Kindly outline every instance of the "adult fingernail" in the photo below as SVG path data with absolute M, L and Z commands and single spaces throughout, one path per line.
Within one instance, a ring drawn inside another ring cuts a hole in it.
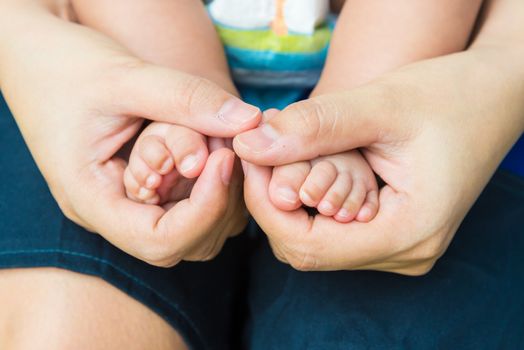
M 237 126 L 242 126 L 256 120 L 258 125 L 258 119 L 261 119 L 260 113 L 260 109 L 256 107 L 243 102 L 239 99 L 235 98 L 231 98 L 225 102 L 217 114 L 217 118 L 229 125 L 239 127 Z
M 260 153 L 265 151 L 269 149 L 274 145 L 277 140 L 279 136 L 278 132 L 269 124 L 264 124 L 258 128 L 244 133 L 236 137 L 237 143 L 243 147 L 255 153 Z
M 200 157 L 197 155 L 189 155 L 185 157 L 184 157 L 180 164 L 180 170 L 182 173 L 186 173 L 190 171 L 195 168 L 199 161 Z
M 228 186 L 230 183 L 232 175 L 233 169 L 234 158 L 234 154 L 228 156 L 222 161 L 221 170 L 221 178 L 224 185 Z
M 297 202 L 298 198 L 296 191 L 289 187 L 281 187 L 277 189 L 277 192 L 280 198 L 285 201 L 289 203 L 295 204 Z

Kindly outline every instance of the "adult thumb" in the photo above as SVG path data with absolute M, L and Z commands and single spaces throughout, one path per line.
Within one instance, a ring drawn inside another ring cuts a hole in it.
M 370 85 L 358 89 L 319 96 L 292 104 L 282 111 L 274 115 L 265 122 L 255 129 L 242 133 L 234 139 L 234 148 L 239 157 L 254 164 L 275 166 L 303 160 L 313 159 L 319 156 L 342 152 L 356 148 L 369 146 L 378 141 L 381 136 L 389 133 L 395 125 L 394 115 L 398 114 L 398 108 L 391 108 L 395 103 L 384 93 L 382 88 Z
M 206 79 L 148 63 L 142 63 L 125 71 L 122 77 L 115 85 L 115 92 L 112 97 L 117 99 L 120 107 L 119 113 L 123 113 L 131 116 L 138 116 L 153 120 L 182 125 L 188 127 L 208 136 L 221 137 L 232 137 L 243 131 L 256 127 L 260 122 L 262 116 L 258 108 L 248 104 Z

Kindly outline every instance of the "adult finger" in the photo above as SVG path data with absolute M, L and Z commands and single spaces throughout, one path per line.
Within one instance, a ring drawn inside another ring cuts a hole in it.
M 394 135 L 396 140 L 403 137 L 398 132 L 407 134 L 409 130 L 400 128 L 396 120 L 402 105 L 403 96 L 396 93 L 393 88 L 385 84 L 376 84 L 354 90 L 315 97 L 291 105 L 278 114 L 271 117 L 257 128 L 243 133 L 234 138 L 234 149 L 241 158 L 250 162 L 261 165 L 280 165 L 345 151 L 355 148 L 367 146 L 380 141 L 386 142 L 388 137 Z
M 229 202 L 229 191 L 234 163 L 234 153 L 227 149 L 220 149 L 211 153 L 204 169 L 195 184 L 188 199 L 179 202 L 158 222 L 157 231 L 166 233 L 172 239 L 169 245 L 171 250 L 183 254 L 180 258 L 184 259 L 186 255 L 207 240 L 214 240 L 209 235 L 215 228 L 227 210 Z
M 227 207 L 225 211 L 216 222 L 210 231 L 199 244 L 194 245 L 193 249 L 185 254 L 184 260 L 191 261 L 207 261 L 219 254 L 223 246 L 228 238 L 239 234 L 245 229 L 249 217 L 245 215 L 246 211 L 243 200 L 243 193 L 241 188 L 243 185 L 243 177 L 239 166 L 239 162 L 235 161 L 229 189 Z
M 153 120 L 166 122 L 186 126 L 206 135 L 220 137 L 231 137 L 243 131 L 248 130 L 258 125 L 262 117 L 259 109 L 242 101 L 237 97 L 227 92 L 209 80 L 151 64 L 143 63 L 138 63 L 134 66 L 128 67 L 112 85 L 114 92 L 110 94 L 112 99 L 116 99 L 119 104 L 119 113 L 143 117 Z

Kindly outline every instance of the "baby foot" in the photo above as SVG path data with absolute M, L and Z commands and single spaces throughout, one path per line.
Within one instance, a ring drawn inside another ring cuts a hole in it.
M 132 149 L 128 165 L 124 173 L 124 184 L 128 198 L 147 204 L 162 204 L 167 201 L 173 187 L 179 183 L 181 178 L 192 179 L 200 175 L 205 165 L 208 155 L 207 141 L 204 136 L 186 127 L 164 123 L 155 122 L 147 126 L 140 135 Z
M 356 220 L 362 222 L 368 222 L 374 218 L 378 210 L 378 188 L 374 174 L 366 161 L 358 151 L 350 151 L 343 153 L 321 157 L 311 161 L 299 162 L 274 168 L 269 190 L 270 197 L 275 206 L 283 210 L 295 210 L 304 205 L 316 208 L 322 215 L 331 216 L 336 220 L 344 223 Z

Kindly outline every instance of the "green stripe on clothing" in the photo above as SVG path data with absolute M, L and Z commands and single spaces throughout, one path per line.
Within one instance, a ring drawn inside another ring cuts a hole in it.
M 323 26 L 314 31 L 314 35 L 308 35 L 290 34 L 283 36 L 277 36 L 273 31 L 268 29 L 264 30 L 243 30 L 230 28 L 217 24 L 216 27 L 219 35 L 222 41 L 225 46 L 257 51 L 269 51 L 281 53 L 313 53 L 323 50 L 329 43 L 331 36 L 331 31 L 328 26 Z

